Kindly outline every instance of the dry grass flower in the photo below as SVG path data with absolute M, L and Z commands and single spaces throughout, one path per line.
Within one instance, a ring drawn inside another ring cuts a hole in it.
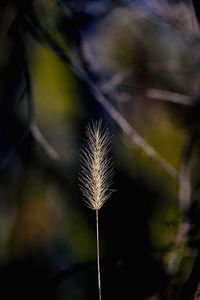
M 86 139 L 83 147 L 81 153 L 81 171 L 79 176 L 80 188 L 82 192 L 84 201 L 89 208 L 96 211 L 96 229 L 97 251 L 97 258 L 98 280 L 99 300 L 101 300 L 101 286 L 100 269 L 99 246 L 99 231 L 98 212 L 99 210 L 110 196 L 113 191 L 110 187 L 112 183 L 113 173 L 113 164 L 108 156 L 111 141 L 108 129 L 102 126 L 102 120 L 98 120 L 100 121 L 93 122 L 92 125 L 88 125 L 86 129 Z

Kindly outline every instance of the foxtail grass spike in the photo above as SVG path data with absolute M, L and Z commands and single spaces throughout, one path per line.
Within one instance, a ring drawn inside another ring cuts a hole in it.
M 108 157 L 108 153 L 110 149 L 110 143 L 111 141 L 108 129 L 102 126 L 102 122 L 101 120 L 94 122 L 93 121 L 92 125 L 88 125 L 86 129 L 86 139 L 83 147 L 81 153 L 81 170 L 79 178 L 80 188 L 83 195 L 83 199 L 88 207 L 96 211 L 96 232 L 97 254 L 97 264 L 98 282 L 99 300 L 101 300 L 101 286 L 100 265 L 99 242 L 99 229 L 98 212 L 99 210 L 111 195 L 113 191 L 110 187 L 112 183 L 113 173 L 113 165 L 110 158 Z

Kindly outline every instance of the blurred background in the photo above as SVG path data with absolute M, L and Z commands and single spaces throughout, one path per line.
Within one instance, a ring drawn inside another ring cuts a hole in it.
M 200 163 L 199 148 L 199 71 L 200 63 L 199 44 L 198 1 L 132 1 L 52 0 L 14 1 L 0 1 L 0 208 L 0 266 L 1 292 L 5 300 L 18 295 L 21 299 L 67 299 L 71 300 L 98 299 L 96 258 L 95 213 L 84 205 L 78 183 L 80 149 L 85 135 L 85 128 L 88 123 L 101 118 L 112 136 L 111 153 L 115 168 L 114 182 L 112 187 L 115 191 L 99 212 L 101 266 L 102 270 L 102 299 L 144 299 L 148 300 L 175 299 L 192 299 L 200 277 L 200 270 L 197 269 L 191 285 L 191 273 L 199 247 L 199 193 L 200 189 L 199 170 Z

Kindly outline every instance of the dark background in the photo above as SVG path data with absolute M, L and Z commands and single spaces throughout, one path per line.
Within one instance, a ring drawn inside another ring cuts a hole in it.
M 10 299 L 14 296 L 23 299 L 98 299 L 97 288 L 95 222 L 95 213 L 84 205 L 78 183 L 80 149 L 85 135 L 85 125 L 100 118 L 109 129 L 112 139 L 110 152 L 115 168 L 113 187 L 115 191 L 99 212 L 102 291 L 102 299 L 181 299 L 183 290 L 186 299 L 192 299 L 199 279 L 199 268 L 191 279 L 189 276 L 199 248 L 199 32 L 199 1 L 66 1 L 1 1 L 0 10 L 0 210 L 0 278 L 2 299 Z M 183 224 L 190 224 L 190 230 L 181 241 L 177 241 L 178 232 Z M 191 190 L 190 195 L 179 195 L 183 183 Z M 132 127 L 131 135 L 122 124 L 126 121 Z M 133 130 L 139 132 L 139 147 Z M 119 115 L 114 115 L 116 109 Z

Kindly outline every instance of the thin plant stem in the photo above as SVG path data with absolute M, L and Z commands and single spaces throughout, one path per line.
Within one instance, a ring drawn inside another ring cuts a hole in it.
M 112 183 L 113 171 L 113 166 L 111 161 L 108 155 L 110 142 L 111 142 L 109 134 L 108 129 L 102 126 L 102 120 L 98 120 L 100 121 L 93 122 L 91 127 L 89 124 L 86 129 L 86 137 L 87 135 L 86 143 L 83 147 L 81 153 L 81 171 L 79 175 L 79 183 L 80 189 L 83 194 L 83 199 L 88 207 L 96 212 L 96 237 L 97 259 L 97 268 L 98 290 L 98 299 L 101 300 L 101 287 L 100 264 L 99 237 L 99 227 L 98 212 L 99 210 L 107 200 L 113 191 L 110 187 Z
M 100 254 L 99 247 L 99 228 L 98 213 L 98 209 L 96 209 L 96 238 L 97 254 L 97 265 L 98 281 L 98 288 L 99 296 L 99 300 L 101 300 L 101 281 L 100 266 L 100 256 L 99 252 Z

